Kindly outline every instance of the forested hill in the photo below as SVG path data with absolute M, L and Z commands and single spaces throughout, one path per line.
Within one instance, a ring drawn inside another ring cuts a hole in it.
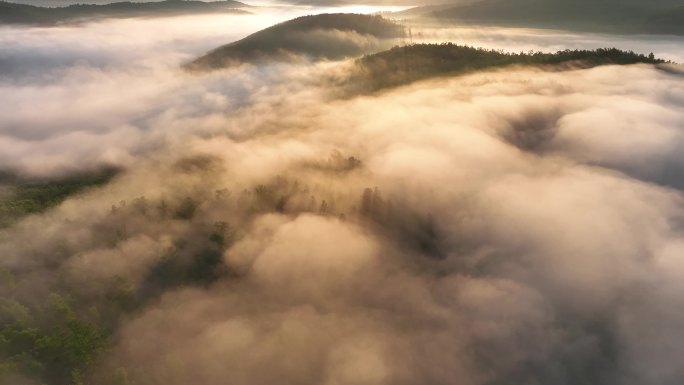
M 393 39 L 403 37 L 405 32 L 402 26 L 380 16 L 335 13 L 304 16 L 275 25 L 253 34 L 239 41 L 222 46 L 189 63 L 186 67 L 193 70 L 206 70 L 232 66 L 236 64 L 261 62 L 288 61 L 303 56 L 313 58 L 338 59 L 376 52 L 389 48 L 396 43 Z
M 516 65 L 567 65 L 572 68 L 585 68 L 613 64 L 623 65 L 640 63 L 657 64 L 666 62 L 654 57 L 616 49 L 578 50 L 567 50 L 554 53 L 508 53 L 447 43 L 448 44 L 418 44 L 394 48 L 358 59 L 356 63 L 358 71 L 350 83 L 355 91 L 370 92 L 393 87 L 432 77 L 463 74 L 479 70 Z
M 506 25 L 532 27 L 557 28 L 572 30 L 635 34 L 684 34 L 684 4 L 680 2 L 662 1 L 574 0 L 483 0 L 471 4 L 454 6 L 430 7 L 419 7 L 406 12 L 397 14 L 397 17 L 420 17 L 439 20 L 445 22 Z
M 0 171 L 0 230 L 13 224 L 27 215 L 40 213 L 60 204 L 65 199 L 78 193 L 107 183 L 117 174 L 118 170 L 112 168 L 108 168 L 97 172 L 73 175 L 67 178 L 44 180 L 26 180 L 14 175 Z
M 247 5 L 238 1 L 228 0 L 212 2 L 197 1 L 166 0 L 162 1 L 138 3 L 130 2 L 117 2 L 103 5 L 89 4 L 80 4 L 53 8 L 19 4 L 4 1 L 0 1 L 0 24 L 53 24 L 69 22 L 85 19 L 139 17 L 150 17 L 176 15 L 191 14 L 233 12 L 245 12 L 238 9 L 243 8 Z

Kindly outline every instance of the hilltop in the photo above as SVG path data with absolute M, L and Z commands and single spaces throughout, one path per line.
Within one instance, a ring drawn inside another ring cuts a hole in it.
M 190 14 L 217 13 L 234 13 L 245 12 L 239 9 L 247 6 L 246 4 L 232 0 L 209 2 L 190 0 L 186 1 L 178 0 L 166 0 L 154 2 L 137 3 L 131 2 L 118 2 L 100 5 L 96 4 L 79 4 L 54 8 L 12 3 L 0 0 L 0 24 L 56 24 L 87 19 L 114 18 L 151 17 Z
M 360 58 L 356 61 L 357 71 L 349 83 L 362 92 L 370 92 L 398 86 L 425 79 L 442 76 L 450 76 L 473 72 L 480 70 L 504 67 L 513 65 L 556 66 L 553 68 L 587 68 L 602 65 L 624 65 L 641 63 L 652 64 L 661 64 L 666 62 L 651 55 L 647 56 L 629 51 L 623 51 L 615 48 L 591 50 L 567 50 L 554 53 L 509 53 L 447 43 L 445 44 L 418 44 L 393 48 L 389 50 Z
M 291 61 L 303 56 L 316 59 L 339 59 L 382 50 L 395 44 L 394 39 L 404 37 L 404 30 L 402 26 L 379 16 L 356 14 L 321 14 L 310 16 L 304 16 L 278 24 L 255 33 L 241 40 L 220 47 L 188 64 L 187 68 L 194 70 L 204 70 L 220 68 L 242 63 L 254 63 L 264 61 Z

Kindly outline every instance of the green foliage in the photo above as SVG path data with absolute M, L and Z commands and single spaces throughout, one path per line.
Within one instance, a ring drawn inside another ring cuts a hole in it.
M 75 317 L 74 313 L 66 298 L 60 295 L 55 293 L 51 293 L 48 297 L 48 308 L 53 311 L 54 315 L 60 318 L 65 319 L 71 319 Z
M 59 204 L 67 198 L 88 188 L 102 185 L 108 182 L 115 175 L 116 171 L 111 169 L 90 175 L 80 175 L 60 180 L 34 181 L 8 180 L 3 188 L 8 191 L 4 194 L 0 194 L 0 228 L 8 226 L 24 216 L 44 211 Z
M 615 48 L 591 50 L 567 50 L 554 53 L 534 52 L 510 53 L 458 45 L 451 43 L 443 44 L 419 44 L 397 47 L 377 54 L 369 55 L 357 60 L 360 75 L 352 81 L 360 90 L 373 91 L 393 87 L 432 77 L 461 74 L 486 69 L 516 65 L 565 65 L 569 68 L 587 68 L 601 65 L 616 64 L 621 65 L 641 63 L 654 64 L 664 63 L 663 60 L 628 51 L 623 51 Z
M 127 369 L 123 368 L 117 368 L 115 372 L 115 384 L 118 385 L 129 385 L 132 383 L 129 381 Z
M 0 324 L 19 324 L 23 325 L 28 324 L 32 321 L 32 316 L 28 308 L 15 300 L 0 297 Z
M 132 311 L 136 309 L 140 302 L 137 297 L 136 288 L 126 279 L 122 277 L 116 277 L 112 286 L 112 289 L 106 294 L 107 300 L 107 305 L 116 313 L 124 313 Z
M 63 379 L 63 383 L 67 383 L 69 379 L 76 380 L 82 376 L 83 370 L 93 363 L 106 344 L 106 338 L 104 333 L 96 327 L 78 321 L 74 319 L 69 319 L 50 334 L 42 336 L 35 341 L 33 348 L 37 359 L 45 365 L 45 372 L 48 378 L 58 378 Z
M 77 319 L 67 300 L 58 294 L 51 294 L 47 300 L 46 306 L 41 309 L 35 309 L 33 314 L 28 314 L 30 309 L 25 306 L 6 299 L 2 301 L 16 312 L 19 308 L 24 319 L 3 319 L 0 337 L 0 373 L 5 375 L 18 374 L 42 380 L 52 384 L 78 384 L 83 382 L 85 372 L 97 359 L 107 345 L 107 335 L 103 329 Z M 51 315 L 49 324 L 42 326 L 33 325 L 36 315 L 44 317 Z

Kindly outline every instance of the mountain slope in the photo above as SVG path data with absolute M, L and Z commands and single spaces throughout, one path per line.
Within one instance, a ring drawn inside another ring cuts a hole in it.
M 371 92 L 394 87 L 425 79 L 442 76 L 450 76 L 473 72 L 480 70 L 504 67 L 514 65 L 554 66 L 550 68 L 587 68 L 602 65 L 624 65 L 641 63 L 652 64 L 661 64 L 666 62 L 655 57 L 614 49 L 561 51 L 554 53 L 508 53 L 447 43 L 448 44 L 418 44 L 394 48 L 377 54 L 369 55 L 357 60 L 357 72 L 348 83 L 357 92 Z
M 394 39 L 405 36 L 402 26 L 381 17 L 357 14 L 321 14 L 317 15 L 300 17 L 265 29 L 236 42 L 225 45 L 214 50 L 188 64 L 187 68 L 195 70 L 204 70 L 220 68 L 242 63 L 255 63 L 265 61 L 289 61 L 304 56 L 316 59 L 337 59 L 386 49 L 395 43 Z
M 587 0 L 568 1 L 564 0 L 483 0 L 472 4 L 441 8 L 436 11 L 427 7 L 414 9 L 410 14 L 443 21 L 457 21 L 461 23 L 488 24 L 558 28 L 574 30 L 624 33 L 679 34 L 684 34 L 684 7 L 675 2 L 665 1 L 640 2 L 634 1 L 600 0 L 591 1 Z
M 247 7 L 244 3 L 231 0 L 218 1 L 214 2 L 173 0 L 160 1 L 143 3 L 125 2 L 118 2 L 104 5 L 88 4 L 80 4 L 53 8 L 33 6 L 0 1 L 0 23 L 11 24 L 53 24 L 93 18 L 108 18 L 147 17 L 206 13 L 241 12 L 237 8 Z

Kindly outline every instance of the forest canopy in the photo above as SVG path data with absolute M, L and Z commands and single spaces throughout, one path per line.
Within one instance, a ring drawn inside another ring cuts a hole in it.
M 350 87 L 359 87 L 368 91 L 373 91 L 397 86 L 432 77 L 457 75 L 481 70 L 515 65 L 532 66 L 546 66 L 546 68 L 588 68 L 603 65 L 625 65 L 641 63 L 648 64 L 663 64 L 664 60 L 656 58 L 653 54 L 645 55 L 613 48 L 590 50 L 564 50 L 553 53 L 533 52 L 512 53 L 501 50 L 491 50 L 449 43 L 441 44 L 415 44 L 404 46 L 398 46 L 386 51 L 365 56 L 356 60 L 358 71 Z

